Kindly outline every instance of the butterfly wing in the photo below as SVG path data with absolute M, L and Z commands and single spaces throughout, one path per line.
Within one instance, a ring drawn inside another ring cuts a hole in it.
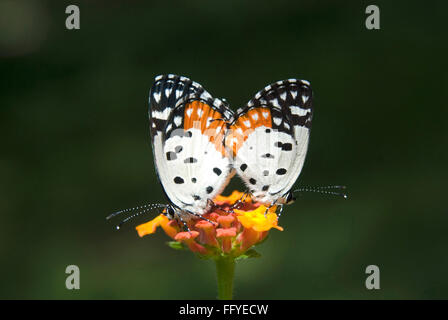
M 253 99 L 249 101 L 246 107 L 238 112 L 231 125 L 225 144 L 233 156 L 233 164 L 237 173 L 246 184 L 257 201 L 270 204 L 278 200 L 290 190 L 299 176 L 303 166 L 308 146 L 313 111 L 312 104 L 312 92 L 309 81 L 290 79 L 273 83 L 257 93 Z
M 174 75 L 157 76 L 150 92 L 150 105 L 149 114 L 154 160 L 157 174 L 164 190 L 171 203 L 183 210 L 203 215 L 208 209 L 209 201 L 222 191 L 230 179 L 232 171 L 231 162 L 223 145 L 223 141 L 227 128 L 227 122 L 233 115 L 232 111 L 219 99 L 215 99 L 200 85 L 187 78 Z

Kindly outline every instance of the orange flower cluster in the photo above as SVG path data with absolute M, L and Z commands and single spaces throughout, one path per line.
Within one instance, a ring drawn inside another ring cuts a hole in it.
M 277 216 L 275 212 L 276 207 L 274 206 L 266 213 L 266 207 L 257 203 L 253 203 L 248 197 L 245 199 L 231 212 L 232 205 L 242 198 L 242 193 L 238 191 L 234 191 L 229 197 L 217 196 L 214 201 L 215 205 L 212 211 L 203 217 L 211 221 L 211 222 L 201 219 L 193 219 L 187 222 L 190 231 L 183 231 L 181 226 L 174 220 L 169 220 L 165 215 L 161 214 L 154 219 L 138 226 L 136 228 L 140 237 L 154 233 L 158 226 L 162 228 L 168 236 L 187 247 L 192 251 L 206 257 L 216 257 L 224 255 L 229 255 L 237 257 L 245 253 L 249 248 L 265 239 L 270 229 L 275 228 L 283 232 L 283 228 L 277 225 Z

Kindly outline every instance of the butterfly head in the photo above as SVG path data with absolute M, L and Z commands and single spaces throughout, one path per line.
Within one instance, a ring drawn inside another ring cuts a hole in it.
M 281 197 L 284 199 L 284 203 L 286 204 L 290 204 L 294 203 L 296 199 L 293 194 L 293 192 L 289 192 L 287 193 L 283 196 Z
M 296 199 L 293 193 L 294 192 L 289 191 L 280 197 L 275 200 L 275 204 L 281 205 L 290 204 L 294 203 Z
M 171 205 L 167 205 L 165 215 L 171 220 L 175 218 L 176 214 L 176 208 L 173 208 L 175 207 Z

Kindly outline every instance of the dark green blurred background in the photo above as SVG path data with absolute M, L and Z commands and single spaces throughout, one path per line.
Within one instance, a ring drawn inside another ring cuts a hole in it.
M 235 297 L 243 299 L 409 299 L 448 298 L 448 222 L 446 196 L 448 65 L 447 60 L 446 3 L 411 4 L 406 1 L 339 2 L 331 1 L 185 1 L 170 5 L 163 1 L 32 1 L 0 0 L 0 132 L 2 144 L 0 154 L 0 298 L 67 299 L 212 299 L 216 297 L 214 265 L 187 252 L 174 251 L 166 246 L 167 237 L 162 232 L 140 239 L 133 228 L 156 214 L 137 220 L 117 232 L 105 216 L 118 209 L 165 200 L 155 176 L 148 131 L 147 98 L 154 76 L 166 73 L 185 75 L 204 85 L 214 96 L 227 98 L 234 109 L 246 103 L 257 91 L 273 81 L 294 77 L 310 80 L 315 94 L 315 113 L 308 157 L 298 185 L 346 184 L 349 188 L 350 200 L 303 193 L 295 204 L 286 208 L 280 222 L 285 232 L 271 231 L 270 239 L 259 247 L 262 257 L 237 264 Z M 81 30 L 70 31 L 65 28 L 65 6 L 77 3 L 81 12 Z M 370 31 L 365 28 L 366 5 L 377 4 L 381 11 L 381 30 Z M 81 269 L 81 289 L 70 291 L 65 288 L 65 268 L 72 263 Z M 365 289 L 365 268 L 373 263 L 381 269 L 381 290 Z

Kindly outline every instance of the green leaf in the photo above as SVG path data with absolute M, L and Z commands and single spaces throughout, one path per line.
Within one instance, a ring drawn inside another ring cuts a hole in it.
M 168 244 L 167 245 L 172 248 L 176 250 L 184 250 L 186 249 L 184 245 L 183 244 L 183 243 L 176 241 L 170 241 L 166 243 Z
M 261 254 L 254 249 L 250 249 L 243 254 L 237 257 L 236 260 L 241 260 L 251 258 L 257 258 L 261 257 Z

